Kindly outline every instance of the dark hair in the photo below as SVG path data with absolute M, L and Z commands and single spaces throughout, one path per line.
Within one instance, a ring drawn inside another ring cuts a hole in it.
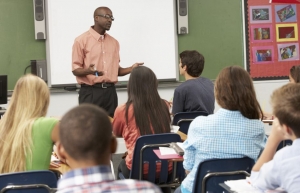
M 180 56 L 182 67 L 186 66 L 187 73 L 191 76 L 194 77 L 198 77 L 201 75 L 204 68 L 204 62 L 205 64 L 204 56 L 197 51 L 195 50 L 187 50 L 180 53 Z
M 126 103 L 125 111 L 126 123 L 132 117 L 128 117 L 128 110 L 131 104 L 133 107 L 133 115 L 135 119 L 136 125 L 139 129 L 140 135 L 151 134 L 154 132 L 155 134 L 162 133 L 170 132 L 170 115 L 168 107 L 165 101 L 162 99 L 160 97 L 157 90 L 158 82 L 156 77 L 152 70 L 148 68 L 143 66 L 138 66 L 140 67 L 135 67 L 132 71 L 129 79 L 127 91 L 128 91 L 128 100 Z
M 59 131 L 61 144 L 69 155 L 73 158 L 79 160 L 95 160 L 99 161 L 103 156 L 109 149 L 110 142 L 112 138 L 112 126 L 107 114 L 104 110 L 97 106 L 90 104 L 82 104 L 72 109 L 63 116 L 60 123 L 60 129 Z
M 223 69 L 219 74 L 215 82 L 215 96 L 218 103 L 221 107 L 230 110 L 236 110 L 240 111 L 243 116 L 252 119 L 258 119 L 264 117 L 260 106 L 257 100 L 252 80 L 248 73 L 242 68 L 238 66 L 231 66 Z
M 299 139 L 300 135 L 300 84 L 287 84 L 278 89 L 274 91 L 271 97 L 271 101 L 273 106 L 273 111 L 274 115 L 279 119 L 280 124 L 284 124 L 292 129 L 294 133 Z
M 294 79 L 295 83 L 299 83 L 300 81 L 300 66 L 298 65 L 296 66 L 292 66 L 290 70 L 290 74 L 293 79 Z

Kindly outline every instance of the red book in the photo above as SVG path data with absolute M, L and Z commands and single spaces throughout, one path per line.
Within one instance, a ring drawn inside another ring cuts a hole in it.
M 269 3 L 281 3 L 296 4 L 296 3 L 299 4 L 300 2 L 300 0 L 269 0 Z

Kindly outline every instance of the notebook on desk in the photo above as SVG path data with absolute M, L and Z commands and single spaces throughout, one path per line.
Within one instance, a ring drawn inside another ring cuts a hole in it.
M 170 143 L 170 146 L 168 147 L 159 147 L 159 148 L 161 155 L 177 154 L 181 156 L 185 155 L 184 154 L 184 151 L 182 145 L 184 143 L 180 142 L 173 142 L 175 143 Z
M 232 192 L 239 193 L 286 193 L 283 189 L 279 188 L 278 188 L 274 190 L 270 190 L 262 191 L 252 186 L 250 182 L 249 183 L 249 178 L 245 179 L 237 180 L 231 180 L 223 182 L 229 187 Z
M 159 159 L 168 159 L 166 160 L 175 159 L 183 159 L 183 157 L 173 152 L 173 154 L 166 154 L 162 155 L 161 152 L 161 150 L 159 149 L 155 149 L 157 150 L 153 150 L 153 151 L 157 156 Z

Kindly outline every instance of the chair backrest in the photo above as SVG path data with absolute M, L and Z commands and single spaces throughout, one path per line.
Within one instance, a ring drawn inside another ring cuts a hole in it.
M 173 123 L 171 124 L 179 126 L 179 131 L 181 131 L 183 133 L 187 134 L 190 123 L 198 116 L 206 116 L 209 114 L 205 111 L 196 111 L 192 112 L 180 112 L 175 114 L 173 118 Z
M 293 141 L 291 140 L 284 140 L 278 145 L 277 150 L 277 151 L 285 147 L 285 146 L 289 146 L 292 145 Z
M 223 183 L 227 180 L 231 180 L 244 179 L 249 175 L 254 164 L 254 160 L 245 156 L 244 158 L 222 159 L 217 159 L 207 160 L 199 164 L 195 177 L 193 189 L 193 193 L 207 193 L 205 192 L 213 193 L 217 193 L 222 192 L 225 190 L 218 184 Z
M 55 192 L 57 187 L 57 182 L 58 180 L 56 175 L 51 171 L 46 170 L 44 171 L 29 171 L 23 172 L 9 173 L 0 175 L 0 187 L 1 193 L 4 192 L 11 193 L 15 192 L 22 193 L 32 193 Z
M 160 162 L 161 164 L 161 169 L 159 177 L 159 182 L 157 183 L 167 183 L 168 179 L 168 160 L 160 160 L 153 151 L 153 149 L 158 149 L 159 144 L 163 144 L 160 146 L 163 146 L 168 143 L 175 142 L 181 142 L 181 139 L 179 135 L 174 133 L 166 133 L 162 134 L 158 134 L 148 135 L 141 136 L 137 139 L 133 155 L 131 172 L 129 178 L 131 179 L 144 179 L 142 174 L 141 178 L 140 177 L 140 172 L 144 173 L 140 170 L 140 163 L 145 163 L 149 164 L 148 174 L 146 180 L 157 184 L 156 173 L 156 163 Z M 151 147 L 142 149 L 145 145 L 149 145 L 152 144 L 158 144 L 154 147 Z M 178 163 L 177 168 L 183 168 L 182 163 Z M 141 157 L 141 153 L 142 151 L 142 155 Z M 180 170 L 177 171 L 180 172 Z

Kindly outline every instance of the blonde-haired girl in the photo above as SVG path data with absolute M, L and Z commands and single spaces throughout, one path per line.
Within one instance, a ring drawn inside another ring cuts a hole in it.
M 0 153 L 1 157 L 0 162 L 0 173 L 5 173 L 32 170 L 47 170 L 49 167 L 53 144 L 58 140 L 58 120 L 56 119 L 45 117 L 48 109 L 50 96 L 49 89 L 44 81 L 38 77 L 30 74 L 27 74 L 19 79 L 15 86 L 12 97 L 7 110 L 0 122 Z

